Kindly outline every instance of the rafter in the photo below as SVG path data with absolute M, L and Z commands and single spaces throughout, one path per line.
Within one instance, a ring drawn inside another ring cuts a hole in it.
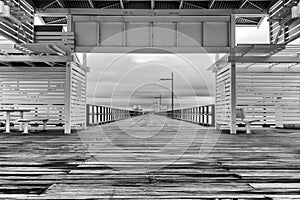
M 123 0 L 120 0 L 120 5 L 123 10 L 124 8 Z
M 245 15 L 258 16 L 266 15 L 269 12 L 266 10 L 261 11 L 257 9 L 209 9 L 187 10 L 183 9 L 179 10 L 178 9 L 162 10 L 155 10 L 151 11 L 134 9 L 128 9 L 124 10 L 122 9 L 118 9 L 113 12 L 109 10 L 102 9 L 80 8 L 71 8 L 67 9 L 59 8 L 50 8 L 46 9 L 39 9 L 35 12 L 37 16 L 64 16 L 68 14 L 77 15 L 101 15 L 110 16 L 119 15 L 130 16 L 134 15 L 143 16 L 147 16 L 151 14 L 158 16 L 178 15 L 181 16 L 220 16 L 229 15 L 233 14 L 247 16 Z
M 216 0 L 211 0 L 213 1 L 210 1 L 209 6 L 209 8 L 210 10 L 213 6 Z
M 183 5 L 184 1 L 183 3 L 184 0 L 180 0 L 179 9 L 182 9 Z
M 249 0 L 242 0 L 239 5 L 239 9 L 243 8 L 248 1 Z
M 54 0 L 61 6 L 59 7 L 65 8 L 66 6 L 64 0 Z
M 45 24 L 57 24 L 59 22 L 63 21 L 67 19 L 66 17 L 59 19 L 48 22 Z
M 1 56 L 0 54 L 0 58 L 1 62 L 68 62 L 72 61 L 72 57 L 70 56 L 37 56 L 17 55 Z
M 91 8 L 95 8 L 94 4 L 92 0 L 88 0 L 89 4 Z
M 255 21 L 248 19 L 244 17 L 237 17 L 250 23 L 258 24 L 257 23 L 257 21 Z
M 250 1 L 247 2 L 252 5 L 254 7 L 260 10 L 264 10 L 262 8 L 255 4 Z
M 300 59 L 299 57 L 287 56 L 228 56 L 228 62 L 245 63 L 300 63 Z
M 155 7 L 155 0 L 151 0 L 151 9 L 153 10 Z

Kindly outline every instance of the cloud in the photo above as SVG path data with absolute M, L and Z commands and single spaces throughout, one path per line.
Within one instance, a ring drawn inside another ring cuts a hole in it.
M 137 103 L 144 106 L 151 106 L 156 101 L 155 96 L 162 95 L 165 101 L 169 101 L 170 95 L 171 82 L 167 81 L 161 82 L 157 80 L 163 77 L 169 77 L 172 71 L 174 74 L 174 80 L 175 94 L 180 101 L 180 105 L 187 104 L 181 101 L 184 101 L 189 103 L 194 102 L 199 103 L 199 99 L 203 98 L 206 102 L 206 97 L 210 95 L 210 91 L 214 86 L 214 75 L 206 69 L 213 63 L 210 55 L 190 54 L 174 55 L 176 54 L 137 54 L 119 55 L 102 54 L 96 55 L 92 54 L 88 59 L 88 64 L 91 72 L 88 75 L 88 101 L 98 102 L 100 104 L 106 105 L 112 101 L 122 107 L 131 105 L 133 103 Z M 197 97 L 197 101 L 193 100 Z

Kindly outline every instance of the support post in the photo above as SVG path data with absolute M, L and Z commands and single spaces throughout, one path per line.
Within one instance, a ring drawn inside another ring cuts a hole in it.
M 214 125 L 216 130 L 219 130 L 219 127 L 217 115 L 218 110 L 217 101 L 217 80 L 218 82 L 217 75 L 217 68 L 215 71 L 215 105 L 214 112 L 212 113 L 214 116 Z M 219 54 L 216 54 L 215 58 L 215 62 L 217 62 L 218 61 L 220 57 Z
M 230 72 L 230 98 L 231 96 L 230 103 L 230 133 L 232 134 L 236 134 L 236 63 L 231 63 Z
M 64 133 L 67 134 L 71 134 L 71 84 L 72 68 L 72 64 L 71 62 L 67 62 L 66 65 L 66 78 L 65 85 L 66 83 L 65 90 L 65 129 Z
M 230 68 L 230 98 L 230 133 L 232 134 L 236 134 L 236 63 L 234 62 L 232 62 Z M 235 55 L 234 51 L 235 45 L 235 15 L 231 15 L 230 26 L 230 55 Z
M 83 55 L 83 64 L 84 68 L 87 68 L 88 64 L 87 66 L 87 55 L 85 52 Z M 83 129 L 87 129 L 87 122 L 86 124 L 87 119 L 85 117 L 85 123 L 82 124 Z M 87 76 L 85 76 L 85 91 L 87 91 Z M 85 104 L 86 106 L 87 104 L 87 95 L 85 92 L 85 98 L 84 102 L 85 100 Z M 87 107 L 85 106 L 85 113 L 87 113 Z M 98 112 L 98 106 L 97 108 L 97 114 Z M 97 115 L 97 120 L 98 118 L 98 113 Z M 98 119 L 97 122 L 98 124 Z
M 172 71 L 171 75 L 172 87 L 172 98 L 171 96 L 172 100 L 172 110 L 171 117 L 173 120 L 174 116 L 174 76 Z

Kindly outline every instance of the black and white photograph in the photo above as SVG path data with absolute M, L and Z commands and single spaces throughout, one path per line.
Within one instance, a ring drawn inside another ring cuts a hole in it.
M 300 200 L 300 0 L 0 0 L 0 200 L 149 200 Z

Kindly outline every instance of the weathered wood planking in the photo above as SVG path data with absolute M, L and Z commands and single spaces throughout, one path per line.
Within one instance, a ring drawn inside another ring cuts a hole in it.
M 37 133 L 27 136 L 13 135 L 0 135 L 0 199 L 103 199 L 246 199 L 250 200 L 257 199 L 300 199 L 299 177 L 300 165 L 300 157 L 299 153 L 300 135 L 299 131 L 294 132 L 274 129 L 257 130 L 251 135 L 242 134 L 234 135 L 224 134 L 220 135 L 217 131 L 181 121 L 173 120 L 159 116 L 149 115 L 134 118 L 104 125 L 70 135 L 64 135 L 59 132 L 50 131 L 46 134 Z M 110 140 L 117 148 L 102 143 L 105 138 Z M 167 144 L 174 144 L 173 148 L 163 149 Z M 199 154 L 210 150 L 206 157 Z M 216 143 L 211 150 L 208 145 L 212 144 Z M 192 142 L 187 145 L 187 141 L 192 138 Z M 185 151 L 179 151 L 186 146 Z M 174 140 L 175 136 L 180 138 Z
M 255 124 L 295 124 L 295 123 L 299 124 L 300 110 L 300 102 L 299 100 L 300 96 L 299 89 L 300 77 L 299 79 L 300 72 L 295 72 L 293 71 L 284 73 L 280 72 L 269 72 L 251 71 L 241 71 L 237 73 L 237 107 L 244 108 L 248 120 L 262 119 Z

